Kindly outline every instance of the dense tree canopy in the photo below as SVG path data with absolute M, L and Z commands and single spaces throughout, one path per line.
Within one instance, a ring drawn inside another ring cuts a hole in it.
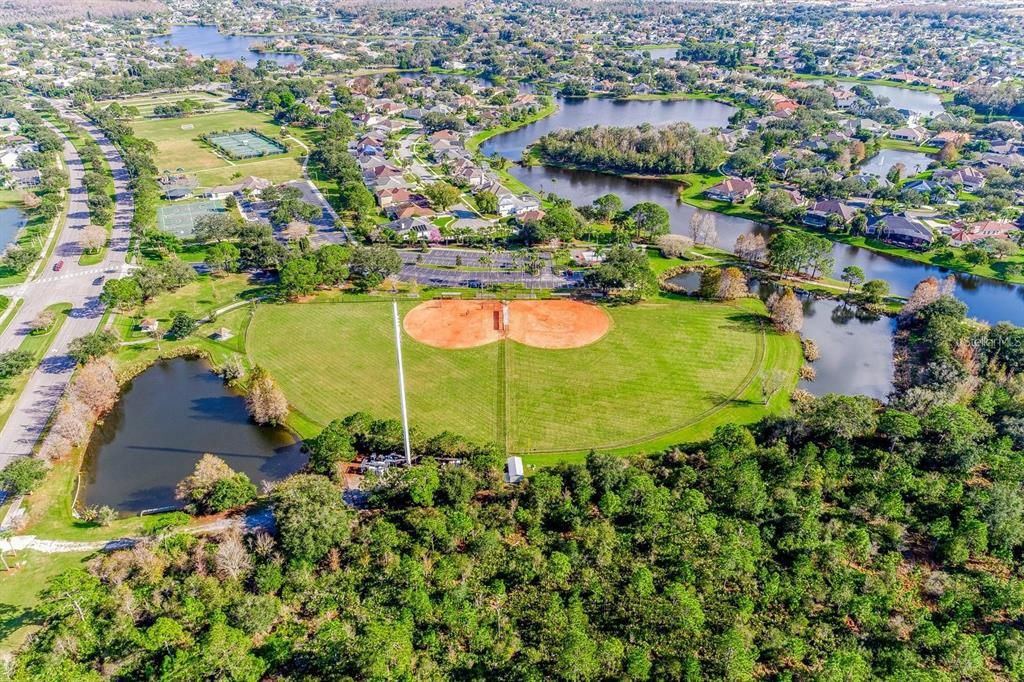
M 596 126 L 580 129 L 562 129 L 543 136 L 534 143 L 534 148 L 546 162 L 621 173 L 670 174 L 711 171 L 722 161 L 723 148 L 715 138 L 699 131 L 688 123 L 677 123 L 672 125 L 655 127 L 646 124 L 635 128 L 623 128 Z

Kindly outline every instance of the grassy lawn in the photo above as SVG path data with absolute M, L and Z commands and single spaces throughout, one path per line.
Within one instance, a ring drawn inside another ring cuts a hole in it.
M 48 580 L 63 572 L 81 565 L 92 553 L 72 553 L 46 554 L 33 551 L 22 551 L 15 554 L 8 554 L 6 558 L 11 567 L 10 571 L 0 573 L 0 654 L 10 654 L 23 644 L 28 636 L 41 625 L 42 618 L 36 609 L 39 603 L 39 593 L 45 586 Z
M 383 301 L 358 303 L 260 304 L 248 332 L 247 347 L 251 361 L 265 367 L 282 385 L 291 403 L 315 426 L 312 433 L 330 421 L 361 409 L 382 417 L 399 416 L 398 383 L 390 305 Z M 499 343 L 467 350 L 447 351 L 426 346 L 406 337 L 404 351 L 408 400 L 414 423 L 429 435 L 446 428 L 480 441 L 495 441 L 498 430 L 498 377 Z M 411 301 L 402 305 L 405 312 L 417 304 Z
M 182 171 L 196 174 L 202 187 L 207 187 L 231 183 L 235 178 L 251 175 L 262 177 L 277 183 L 302 178 L 301 157 L 305 153 L 300 145 L 282 140 L 279 126 L 266 114 L 241 110 L 232 110 L 196 115 L 185 118 L 137 120 L 131 123 L 136 135 L 153 141 L 157 147 L 155 161 L 159 170 Z M 198 139 L 202 134 L 240 129 L 255 129 L 270 138 L 288 146 L 289 150 L 284 154 L 245 160 L 229 160 L 222 157 Z M 182 125 L 192 125 L 192 129 L 182 130 Z
M 918 146 L 911 142 L 892 139 L 888 137 L 884 137 L 879 140 L 879 144 L 880 148 L 885 149 L 898 150 L 912 152 L 918 152 L 926 154 L 935 154 L 942 150 L 932 146 L 922 145 Z
M 749 400 L 763 362 L 776 362 L 793 377 L 800 363 L 797 338 L 760 333 L 761 303 L 752 300 L 733 306 L 663 296 L 643 305 L 606 308 L 613 322 L 611 332 L 591 346 L 569 350 L 541 350 L 506 341 L 468 350 L 438 350 L 404 337 L 407 392 L 413 424 L 429 436 L 446 428 L 480 441 L 495 441 L 516 452 L 566 450 L 558 457 L 596 447 L 612 449 L 640 447 L 655 439 L 700 432 L 717 414 L 722 419 L 752 421 L 765 414 L 765 407 Z M 385 302 L 300 304 L 262 304 L 258 308 L 247 335 L 249 360 L 268 369 L 279 380 L 302 421 L 297 427 L 306 436 L 328 422 L 359 410 L 393 418 L 399 414 L 390 307 Z M 404 301 L 402 307 L 406 312 L 417 303 Z

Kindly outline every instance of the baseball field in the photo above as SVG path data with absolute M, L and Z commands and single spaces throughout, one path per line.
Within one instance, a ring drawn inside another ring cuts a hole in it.
M 766 324 L 761 303 L 750 299 L 727 305 L 664 296 L 638 305 L 608 306 L 574 303 L 580 310 L 566 308 L 567 301 L 512 301 L 506 314 L 498 301 L 468 302 L 467 310 L 439 307 L 437 302 L 402 302 L 403 351 L 411 425 L 428 435 L 447 429 L 481 441 L 491 441 L 533 460 L 576 458 L 591 448 L 628 452 L 705 436 L 724 421 L 751 422 L 783 408 L 801 362 L 797 337 L 777 335 Z M 246 335 L 249 360 L 266 368 L 281 384 L 291 404 L 311 430 L 358 410 L 385 417 L 399 416 L 398 384 L 391 304 L 374 301 L 260 305 Z M 762 404 L 760 378 L 771 369 L 782 369 L 790 381 L 767 405 Z M 452 331 L 463 314 L 471 343 Z M 561 329 L 569 341 L 555 343 Z

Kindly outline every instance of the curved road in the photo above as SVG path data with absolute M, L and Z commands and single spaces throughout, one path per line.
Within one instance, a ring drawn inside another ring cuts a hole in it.
M 115 188 L 115 211 L 112 237 L 102 264 L 82 267 L 78 262 L 82 250 L 79 244 L 89 220 L 86 189 L 83 185 L 83 165 L 73 145 L 65 139 L 63 154 L 69 173 L 67 217 L 53 253 L 31 281 L 1 290 L 5 294 L 25 301 L 0 337 L 0 352 L 16 349 L 29 332 L 27 325 L 42 310 L 55 303 L 71 303 L 72 311 L 54 339 L 46 356 L 34 371 L 0 434 L 0 469 L 15 457 L 31 454 L 73 373 L 74 363 L 67 354 L 70 341 L 96 330 L 103 310 L 98 297 L 102 290 L 101 278 L 122 276 L 128 269 L 126 261 L 130 239 L 130 225 L 134 208 L 124 165 L 115 147 L 93 124 L 80 116 L 64 110 L 62 116 L 78 124 L 100 145 L 113 175 Z M 58 273 L 53 266 L 62 259 L 65 265 Z

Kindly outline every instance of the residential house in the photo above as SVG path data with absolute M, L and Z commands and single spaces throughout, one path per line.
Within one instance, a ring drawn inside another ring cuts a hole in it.
M 969 225 L 959 222 L 952 224 L 950 233 L 951 243 L 955 246 L 961 246 L 968 243 L 976 243 L 988 238 L 1003 239 L 1008 238 L 1008 234 L 1019 229 L 1015 223 L 1002 221 L 980 221 Z
M 8 135 L 14 135 L 18 133 L 21 127 L 16 118 L 12 117 L 7 117 L 5 118 L 0 118 L 0 130 Z
M 400 236 L 408 240 L 427 240 L 435 242 L 440 241 L 441 238 L 439 230 L 436 226 L 420 217 L 406 217 L 392 221 L 386 225 Z
M 387 208 L 391 206 L 417 201 L 422 197 L 405 188 L 386 188 L 384 189 L 378 189 L 375 193 L 378 205 L 382 208 Z
M 409 203 L 397 204 L 390 206 L 386 209 L 387 214 L 394 220 L 399 220 L 405 218 L 414 218 L 419 217 L 424 218 L 436 215 L 435 211 L 429 207 L 418 204 L 419 203 L 407 202 Z
M 856 215 L 856 210 L 843 202 L 836 200 L 825 200 L 814 203 L 804 215 L 803 223 L 809 226 L 821 228 L 829 226 L 830 221 L 838 221 L 845 225 L 849 224 Z
M 934 242 L 934 236 L 931 230 L 919 221 L 904 214 L 887 214 L 880 217 L 868 225 L 868 234 L 873 235 L 884 241 L 913 248 L 925 248 Z
M 968 134 L 949 130 L 940 132 L 928 139 L 928 144 L 933 146 L 940 147 L 950 144 L 959 147 L 967 143 L 971 139 Z
M 959 186 L 968 191 L 973 191 L 984 186 L 987 177 L 981 172 L 975 168 L 971 167 L 965 167 L 956 169 L 939 169 L 934 172 L 932 179 L 950 187 L 954 187 Z
M 901 189 L 904 191 L 912 191 L 924 196 L 939 196 L 941 197 L 948 196 L 950 192 L 946 186 L 933 180 L 914 180 L 903 185 Z
M 540 201 L 531 194 L 515 195 L 509 192 L 498 196 L 498 214 L 501 216 L 517 216 L 521 214 L 539 210 L 541 206 Z
M 713 186 L 705 190 L 704 194 L 709 198 L 720 201 L 725 201 L 733 203 L 742 202 L 752 195 L 754 191 L 754 183 L 735 177 L 729 177 L 724 181 Z
M 41 183 L 41 172 L 37 169 L 28 169 L 16 168 L 10 171 L 11 178 L 15 186 L 24 188 L 36 186 Z
M 921 145 L 928 137 L 928 131 L 918 126 L 910 126 L 893 130 L 889 135 L 890 139 Z
M 37 151 L 35 144 L 20 144 L 4 149 L 0 154 L 0 164 L 9 169 L 13 169 L 19 165 L 19 160 L 22 155 L 27 153 Z

